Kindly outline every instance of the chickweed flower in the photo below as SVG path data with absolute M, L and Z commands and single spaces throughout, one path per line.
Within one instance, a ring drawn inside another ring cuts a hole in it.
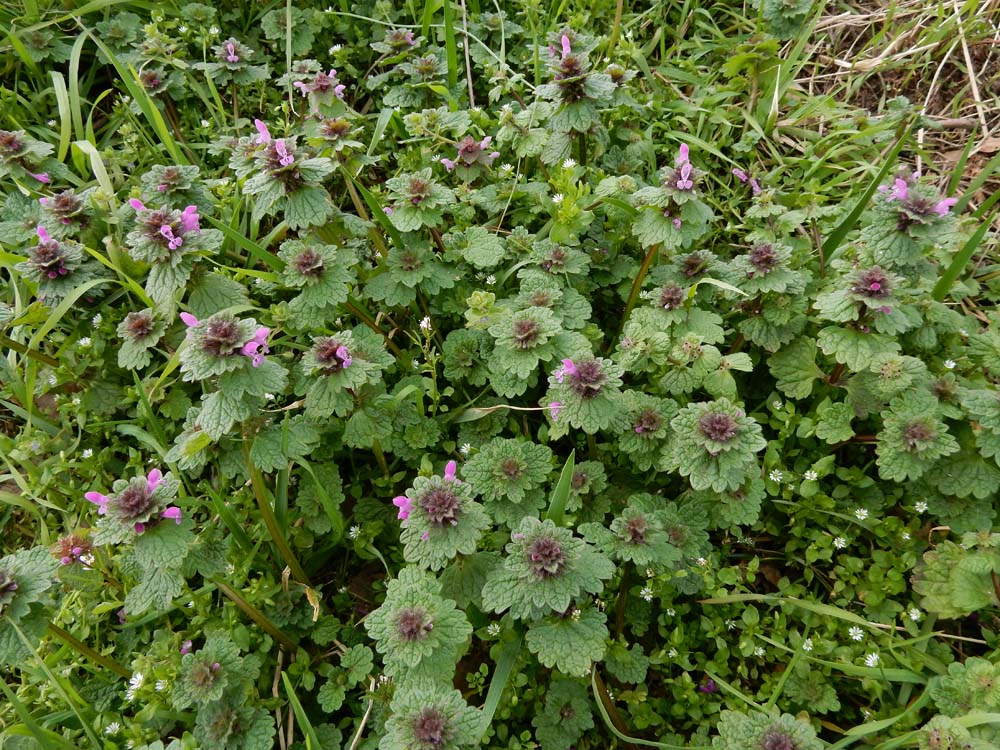
M 863 630 L 859 626 L 854 626 L 849 629 L 848 633 L 850 638 L 855 641 L 861 641 L 864 636 Z
M 879 654 L 874 652 L 866 655 L 864 659 L 866 666 L 873 668 L 877 666 L 880 662 L 880 658 Z

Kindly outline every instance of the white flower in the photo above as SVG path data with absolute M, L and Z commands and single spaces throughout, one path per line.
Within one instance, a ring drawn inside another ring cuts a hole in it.
M 576 164 L 575 160 L 571 158 L 568 158 L 563 162 L 562 167 L 565 169 L 570 169 L 575 168 Z
M 667 653 L 667 657 L 673 659 L 677 657 L 678 653 L 675 648 L 671 648 Z
M 57 123 L 55 119 L 49 119 L 46 124 L 50 127 L 54 127 Z
M 168 687 L 168 683 L 165 679 L 161 679 L 156 681 L 155 686 L 155 691 L 159 692 L 163 692 Z
M 703 557 L 698 557 L 695 562 L 699 565 L 699 566 L 704 567 L 708 565 L 708 563 L 707 559 Z
M 421 365 L 421 362 L 419 358 L 414 358 L 411 363 L 413 368 L 415 369 L 419 369 Z
M 271 393 L 266 393 L 265 392 L 264 397 L 266 401 L 272 401 L 276 398 L 275 394 Z
M 500 167 L 500 171 L 507 173 L 512 172 L 514 168 L 510 163 L 503 163 Z
M 953 369 L 955 368 L 957 363 L 953 360 L 952 359 L 948 359 L 943 363 L 945 368 L 949 370 Z
M 82 564 L 84 569 L 91 569 L 94 561 L 93 554 L 88 553 L 81 555 L 78 559 Z
M 78 342 L 79 346 L 83 348 L 89 348 L 92 344 L 92 339 L 89 337 L 81 337 Z
M 349 530 L 348 535 L 350 539 L 354 540 L 358 538 L 361 531 L 360 526 L 354 524 Z
M 851 639 L 855 641 L 859 641 L 863 640 L 864 636 L 864 632 L 859 626 L 854 626 L 849 629 L 848 633 Z
M 107 725 L 104 730 L 104 734 L 108 735 L 112 735 L 116 734 L 121 730 L 121 726 L 119 722 L 115 721 Z
M 844 549 L 847 545 L 847 541 L 843 536 L 838 536 L 833 540 L 833 544 L 835 548 L 840 549 Z
M 732 619 L 727 619 L 724 624 L 726 625 L 727 629 L 731 631 L 736 629 L 736 624 L 734 620 Z
M 432 328 L 432 324 L 429 316 L 425 316 L 420 322 L 419 326 L 421 330 L 426 332 L 430 332 Z
M 641 589 L 640 594 L 641 598 L 648 602 L 652 601 L 653 597 L 653 593 L 650 587 L 646 586 Z
M 666 615 L 671 617 L 675 616 L 676 612 L 675 612 L 674 608 L 670 607 L 665 610 Z
M 472 447 L 470 443 L 464 443 L 459 450 L 462 455 L 466 456 L 471 452 Z
M 571 614 L 571 618 L 575 621 L 579 621 L 582 614 L 581 610 L 577 608 L 574 608 Z
M 775 411 L 780 410 L 783 408 L 783 403 L 780 399 L 776 399 L 776 400 L 772 402 L 772 407 Z
M 765 653 L 765 649 L 761 646 L 757 646 L 754 650 L 754 655 L 758 657 L 763 657 Z
M 864 520 L 868 518 L 869 514 L 868 510 L 864 508 L 857 508 L 854 512 L 855 517 L 859 520 Z
M 487 627 L 487 634 L 491 637 L 495 637 L 500 634 L 501 627 L 499 623 L 490 623 Z
M 911 621 L 917 622 L 923 617 L 921 612 L 918 608 L 914 607 L 909 609 L 907 615 Z
M 144 678 L 141 672 L 135 672 L 132 676 L 129 682 L 129 686 L 126 692 L 126 700 L 131 702 L 134 698 L 138 690 L 142 687 Z
M 782 482 L 783 476 L 783 472 L 777 469 L 775 469 L 770 472 L 769 477 L 771 481 L 778 483 Z
M 220 32 L 220 28 L 214 25 L 209 28 L 209 34 L 213 36 L 218 35 Z
M 808 470 L 803 474 L 804 478 L 808 481 L 817 481 L 818 477 L 818 473 L 813 470 Z
M 901 537 L 903 541 L 908 541 L 911 539 L 911 535 L 909 531 L 906 531 L 902 532 Z
M 53 386 L 57 385 L 58 381 L 57 377 L 53 374 L 48 377 L 48 385 Z
M 201 119 L 200 121 L 200 125 L 205 128 L 209 128 L 211 124 L 209 120 L 205 119 Z
M 918 501 L 914 507 L 917 513 L 922 514 L 928 510 L 928 504 L 924 501 Z
M 880 662 L 880 658 L 878 653 L 870 653 L 865 656 L 865 663 L 867 667 L 873 668 L 877 666 Z
M 93 327 L 97 327 L 102 323 L 103 317 L 101 313 L 96 313 L 92 318 L 92 323 Z
M 71 403 L 75 406 L 79 406 L 81 404 L 81 400 L 80 397 L 76 396 L 71 399 Z
M 90 459 L 93 455 L 93 450 L 90 448 L 85 448 L 81 453 L 81 457 L 84 459 Z
M 803 641 L 802 646 L 803 651 L 810 652 L 813 650 L 813 642 L 811 638 L 808 638 Z
M 595 598 L 594 601 L 595 605 L 598 609 L 603 612 L 606 608 L 606 602 L 599 598 Z
M 188 27 L 184 25 L 182 25 L 178 27 L 177 31 L 182 34 L 187 32 L 188 31 Z
M 562 193 L 558 193 L 552 196 L 552 201 L 553 203 L 558 205 L 559 204 L 563 201 L 564 197 Z
M 654 572 L 651 568 L 647 568 L 645 572 L 646 578 L 650 578 L 654 577 L 655 573 Z
M 340 44 L 335 44 L 329 48 L 328 53 L 332 55 L 336 53 L 342 49 L 342 45 Z
M 496 281 L 496 278 L 494 274 L 488 274 L 485 279 L 485 285 L 490 286 L 495 285 Z

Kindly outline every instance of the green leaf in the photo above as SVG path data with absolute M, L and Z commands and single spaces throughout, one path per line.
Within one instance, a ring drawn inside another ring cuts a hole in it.
M 810 395 L 814 381 L 825 374 L 816 364 L 817 348 L 816 341 L 807 337 L 801 337 L 768 358 L 768 364 L 772 374 L 777 380 L 776 387 L 789 398 L 802 399 Z
M 563 526 L 563 516 L 567 501 L 570 495 L 575 461 L 575 448 L 570 454 L 560 474 L 559 480 L 551 496 L 548 510 L 545 516 L 559 526 Z
M 180 594 L 184 585 L 184 579 L 179 573 L 172 569 L 166 568 L 154 568 L 146 573 L 138 584 L 127 593 L 124 604 L 126 612 L 133 615 L 138 615 L 150 610 L 161 611 L 169 608 L 174 598 Z
M 581 612 L 577 610 L 567 617 L 553 617 L 531 625 L 526 633 L 526 643 L 530 651 L 536 655 L 543 666 L 557 669 L 567 675 L 581 677 L 585 675 L 595 662 L 600 661 L 604 656 L 608 634 L 605 614 L 592 606 Z

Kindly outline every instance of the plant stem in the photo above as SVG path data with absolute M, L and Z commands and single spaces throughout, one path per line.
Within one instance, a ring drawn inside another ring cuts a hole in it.
M 3 334 L 0 334 L 0 345 L 22 354 L 52 367 L 58 367 L 61 363 L 54 358 L 30 348 L 25 345 L 15 341 Z
M 294 653 L 297 647 L 294 641 L 261 612 L 248 602 L 236 591 L 221 581 L 213 580 L 212 582 L 222 594 L 232 601 L 241 610 L 264 630 L 273 637 L 290 653 Z
M 653 244 L 649 249 L 635 278 L 627 300 L 625 309 L 622 316 L 622 331 L 624 327 L 636 302 L 645 277 L 650 267 L 658 252 L 659 244 Z
M 131 672 L 112 659 L 101 654 L 85 643 L 79 640 L 62 628 L 50 623 L 47 627 L 47 631 L 67 644 L 92 661 L 117 674 L 122 677 L 127 678 L 131 677 Z
M 586 132 L 579 132 L 577 135 L 577 146 L 578 156 L 577 161 L 581 166 L 586 167 L 587 165 L 587 137 Z

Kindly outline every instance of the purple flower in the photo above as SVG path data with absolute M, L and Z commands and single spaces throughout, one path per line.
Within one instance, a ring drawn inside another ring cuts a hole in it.
M 556 401 L 548 403 L 548 408 L 552 419 L 554 422 L 558 420 L 557 419 L 562 407 L 561 403 Z
M 353 360 L 346 346 L 342 345 L 336 349 L 336 356 L 341 362 L 342 370 L 352 366 Z
M 158 469 L 152 469 L 147 476 L 147 490 L 151 493 L 162 483 L 163 479 L 162 472 Z
M 439 160 L 450 173 L 458 164 L 469 168 L 478 164 L 488 168 L 497 157 L 501 154 L 497 151 L 485 152 L 492 140 L 492 136 L 487 136 L 478 142 L 470 136 L 466 136 L 457 144 L 457 154 L 455 160 L 444 158 Z
M 672 173 L 665 182 L 665 185 L 674 189 L 681 191 L 691 191 L 694 187 L 694 169 L 689 160 L 689 148 L 687 144 L 681 144 L 678 154 L 675 160 L 675 167 Z
M 932 210 L 939 215 L 943 216 L 948 214 L 952 206 L 953 206 L 958 202 L 958 198 L 950 197 L 951 198 L 946 198 L 940 201 L 934 206 Z
M 909 197 L 909 185 L 904 179 L 896 178 L 893 182 L 893 186 L 889 188 L 886 197 L 887 201 L 895 200 L 906 201 Z
M 129 204 L 135 211 L 139 211 L 146 210 L 146 208 L 141 200 L 133 198 L 129 200 Z
M 169 506 L 160 514 L 164 518 L 174 520 L 176 524 L 180 524 L 182 520 L 182 512 L 180 508 L 175 506 Z
M 562 359 L 562 366 L 558 368 L 554 371 L 554 375 L 558 383 L 563 383 L 565 376 L 575 374 L 577 370 L 575 365 L 571 359 Z
M 407 520 L 412 509 L 413 500 L 404 495 L 398 496 L 393 499 L 393 505 L 399 508 L 398 517 L 399 520 Z
M 180 652 L 183 656 L 191 652 L 193 644 L 191 640 L 186 640 L 181 644 Z
M 169 225 L 165 224 L 160 227 L 159 233 L 168 241 L 168 247 L 172 250 L 179 248 L 183 243 L 182 237 L 174 235 L 173 230 Z
M 47 243 L 52 241 L 50 236 L 47 231 L 43 226 L 39 225 L 36 230 L 37 234 L 39 238 L 42 243 Z
M 445 468 L 444 479 L 447 481 L 452 482 L 457 481 L 456 478 L 457 465 L 456 461 L 452 460 L 447 463 Z
M 733 168 L 731 173 L 739 179 L 741 183 L 747 183 L 750 178 L 748 174 L 744 171 L 738 168 Z
M 180 218 L 181 225 L 184 232 L 191 232 L 200 233 L 200 218 L 198 214 L 197 206 L 193 205 L 189 205 L 182 211 Z
M 189 313 L 185 312 L 181 312 L 179 316 L 184 323 L 187 327 L 192 328 L 198 325 L 200 321 L 193 315 Z
M 254 125 L 259 135 L 255 140 L 256 143 L 260 145 L 271 142 L 271 136 L 266 124 L 259 119 L 254 119 Z
M 278 139 L 275 143 L 275 151 L 279 157 L 279 162 L 281 166 L 289 166 L 293 164 L 295 160 L 294 156 L 289 152 L 283 139 Z
M 297 81 L 292 85 L 301 91 L 303 96 L 307 96 L 310 93 L 325 94 L 331 92 L 337 97 L 343 99 L 343 95 L 347 85 L 337 82 L 337 73 L 335 69 L 330 69 L 329 73 L 321 71 L 308 83 Z
M 236 63 L 240 61 L 239 57 L 236 53 L 235 46 L 233 42 L 226 42 L 224 46 L 227 53 L 225 58 L 227 62 Z
M 261 327 L 256 330 L 253 338 L 241 347 L 241 352 L 252 359 L 252 366 L 256 368 L 260 366 L 264 360 L 264 355 L 270 351 L 267 341 L 267 337 L 270 333 L 270 329 L 266 327 Z
M 33 178 L 40 182 L 44 184 L 50 184 L 51 180 L 48 174 L 44 172 L 39 173 L 29 173 Z
M 676 217 L 672 219 L 673 226 L 677 229 L 680 229 L 682 225 L 682 222 L 680 218 Z
M 718 691 L 718 687 L 712 678 L 706 677 L 698 688 L 700 692 L 707 693 L 714 693 Z
M 91 491 L 84 494 L 85 499 L 97 505 L 98 509 L 97 511 L 99 515 L 105 514 L 107 510 L 108 497 L 100 493 Z
M 759 182 L 756 178 L 751 178 L 750 183 L 754 197 L 758 195 L 762 192 L 762 188 Z

